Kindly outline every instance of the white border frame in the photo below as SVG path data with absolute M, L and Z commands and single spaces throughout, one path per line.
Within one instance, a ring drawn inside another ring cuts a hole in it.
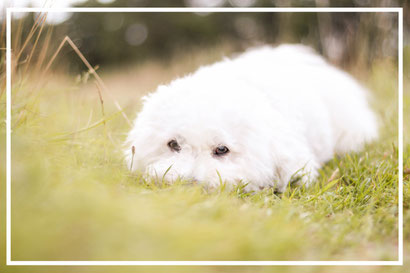
M 7 8 L 6 23 L 7 51 L 6 55 L 7 65 L 7 102 L 7 106 L 6 129 L 7 133 L 6 146 L 6 217 L 6 265 L 35 266 L 101 266 L 162 265 L 167 265 L 171 266 L 182 265 L 230 266 L 251 265 L 255 266 L 278 265 L 308 266 L 319 265 L 326 266 L 333 265 L 366 266 L 395 265 L 403 265 L 403 9 L 401 8 L 14 8 Z M 399 208 L 398 225 L 398 261 L 12 261 L 11 258 L 11 16 L 12 12 L 182 12 L 186 13 L 195 12 L 393 12 L 398 14 L 398 68 L 399 76 L 398 80 L 399 96 L 399 111 L 398 116 L 399 128 L 398 132 L 399 142 L 399 181 L 398 204 Z

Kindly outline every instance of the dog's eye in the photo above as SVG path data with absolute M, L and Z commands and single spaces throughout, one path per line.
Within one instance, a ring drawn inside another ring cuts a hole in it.
M 214 155 L 221 156 L 229 152 L 229 149 L 225 146 L 219 146 L 215 148 L 213 152 Z
M 170 149 L 174 151 L 179 152 L 181 149 L 177 141 L 176 140 L 172 140 L 167 143 L 167 144 Z

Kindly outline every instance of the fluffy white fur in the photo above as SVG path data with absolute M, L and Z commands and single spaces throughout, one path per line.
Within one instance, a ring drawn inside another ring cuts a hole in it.
M 275 48 L 268 46 L 249 50 L 235 58 L 229 59 L 201 68 L 192 74 L 176 80 L 165 86 L 159 86 L 155 92 L 143 98 L 144 106 L 126 140 L 126 157 L 128 166 L 132 166 L 132 171 L 138 170 L 161 178 L 170 166 L 165 178 L 171 182 L 178 177 L 194 180 L 212 187 L 220 184 L 219 174 L 227 184 L 248 183 L 246 190 L 257 190 L 267 187 L 275 187 L 282 192 L 296 173 L 303 183 L 310 183 L 318 174 L 318 169 L 335 154 L 340 154 L 361 149 L 364 143 L 377 138 L 377 126 L 376 119 L 366 100 L 366 90 L 348 74 L 329 64 L 311 49 L 301 45 L 283 45 Z M 220 145 L 228 146 L 229 152 L 222 156 L 213 155 L 213 150 Z M 178 152 L 173 151 L 166 144 L 171 140 L 176 140 L 182 149 Z M 135 146 L 135 156 L 131 151 L 131 146 Z

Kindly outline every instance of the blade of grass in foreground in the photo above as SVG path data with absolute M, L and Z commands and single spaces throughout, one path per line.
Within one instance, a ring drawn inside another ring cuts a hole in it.
M 67 133 L 63 133 L 55 134 L 56 137 L 49 139 L 52 141 L 64 141 L 69 139 L 74 135 L 88 131 L 97 127 L 103 125 L 108 121 L 114 119 L 117 115 L 121 113 L 121 111 L 119 111 L 105 118 L 100 119 L 100 120 L 95 122 L 89 126 L 86 127 L 73 132 Z

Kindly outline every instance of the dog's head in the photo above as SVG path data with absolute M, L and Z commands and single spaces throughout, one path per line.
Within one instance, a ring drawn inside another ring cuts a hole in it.
M 132 171 L 137 170 L 155 177 L 162 178 L 166 172 L 165 179 L 172 181 L 179 177 L 184 179 L 193 180 L 212 186 L 219 185 L 221 179 L 227 183 L 248 182 L 252 181 L 253 187 L 266 187 L 275 180 L 274 165 L 275 157 L 270 146 L 273 136 L 274 125 L 271 118 L 275 115 L 265 99 L 252 95 L 248 92 L 243 92 L 243 86 L 226 86 L 220 83 L 214 88 L 230 88 L 230 92 L 208 92 L 209 84 L 195 85 L 195 91 L 186 79 L 182 82 L 177 81 L 168 86 L 162 86 L 154 93 L 144 98 L 144 107 L 138 116 L 126 142 L 126 152 L 127 164 Z M 136 153 L 132 152 L 133 146 Z

